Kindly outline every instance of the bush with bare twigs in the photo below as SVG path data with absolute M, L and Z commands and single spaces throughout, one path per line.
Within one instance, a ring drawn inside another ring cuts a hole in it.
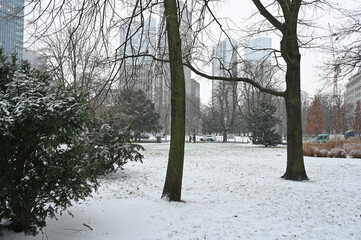
M 303 143 L 303 150 L 304 156 L 328 157 L 331 158 L 346 158 L 347 156 L 353 158 L 361 158 L 361 139 L 356 137 L 354 138 L 350 138 L 346 141 L 339 138 L 332 139 L 327 142 L 323 144 L 315 143 L 308 141 Z

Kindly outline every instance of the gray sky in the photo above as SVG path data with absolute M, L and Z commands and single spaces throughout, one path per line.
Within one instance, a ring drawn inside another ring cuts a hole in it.
M 309 94 L 310 97 L 321 92 L 332 92 L 332 88 L 328 86 L 327 81 L 332 80 L 332 75 L 328 80 L 324 76 L 324 71 L 320 70 L 323 62 L 332 59 L 332 55 L 326 54 L 320 49 L 301 49 L 301 89 Z M 245 19 L 253 12 L 257 11 L 251 0 L 242 1 L 236 0 L 227 0 L 225 5 L 219 9 L 219 15 L 231 18 L 236 23 L 243 24 L 247 21 L 252 21 L 254 18 L 250 20 Z M 317 23 L 321 25 L 324 29 L 324 31 L 320 30 L 315 30 L 316 34 L 331 35 L 328 29 L 328 23 L 330 23 L 332 28 L 336 27 L 337 23 L 340 20 L 328 11 L 320 11 L 313 13 L 317 15 Z M 201 100 L 204 105 L 210 101 L 211 93 L 211 84 L 209 80 L 200 79 L 201 87 Z M 341 1 L 336 1 L 338 6 L 352 8 L 360 5 L 356 0 L 343 0 Z M 272 47 L 278 49 L 279 49 L 279 43 L 280 39 L 275 36 L 267 36 L 272 38 Z M 348 78 L 339 81 L 339 90 L 344 90 L 344 85 Z M 326 37 L 321 44 L 329 44 L 331 47 L 331 42 L 330 38 Z M 306 10 L 306 16 L 311 17 L 309 14 L 310 12 Z M 231 36 L 236 39 L 237 39 L 237 36 Z

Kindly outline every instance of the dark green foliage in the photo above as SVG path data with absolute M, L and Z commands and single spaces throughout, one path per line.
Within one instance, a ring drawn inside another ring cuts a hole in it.
M 83 145 L 78 141 L 80 133 L 89 119 L 87 106 L 81 99 L 65 89 L 49 87 L 48 77 L 32 69 L 26 64 L 22 64 L 20 71 L 14 70 L 14 65 L 2 61 L 1 66 L 1 73 L 7 73 L 1 76 L 0 111 L 0 161 L 1 165 L 0 174 L 0 220 L 9 218 L 12 222 L 12 228 L 16 231 L 26 231 L 34 233 L 36 227 L 43 227 L 46 216 L 53 216 L 56 211 L 65 209 L 74 200 L 82 199 L 89 194 L 96 183 L 89 173 L 88 162 L 83 155 Z
M 25 231 L 25 233 L 36 234 L 37 229 L 45 226 L 46 217 L 55 217 L 56 213 L 63 211 L 75 201 L 82 199 L 90 195 L 93 189 L 97 187 L 97 178 L 101 175 L 115 169 L 114 164 L 121 166 L 128 160 L 141 160 L 142 156 L 138 151 L 142 147 L 130 144 L 128 132 L 123 130 L 109 119 L 93 121 L 87 104 L 83 99 L 67 89 L 57 86 L 51 86 L 49 76 L 30 68 L 26 62 L 17 67 L 14 61 L 8 62 L 0 53 L 0 179 L 0 222 L 9 220 L 14 231 Z
M 101 171 L 101 174 L 116 170 L 119 166 L 121 169 L 123 165 L 127 163 L 127 161 L 142 161 L 143 156 L 138 152 L 145 149 L 142 146 L 130 143 L 131 141 L 130 127 L 124 127 L 124 123 L 119 118 L 119 114 L 108 111 L 99 118 L 95 119 L 88 133 L 87 149 L 89 150 L 89 160 L 98 166 L 93 170 Z
M 139 137 L 142 132 L 156 132 L 160 130 L 159 119 L 160 118 L 159 113 L 156 112 L 154 105 L 151 101 L 142 90 L 132 90 L 128 89 L 120 92 L 119 97 L 114 105 L 110 110 L 114 116 L 120 123 L 122 127 L 126 127 L 130 129 L 135 137 Z
M 267 146 L 275 146 L 281 142 L 281 137 L 274 129 L 277 124 L 280 123 L 280 120 L 274 116 L 276 110 L 276 106 L 268 102 L 261 102 L 260 107 L 253 111 L 247 118 L 248 125 L 249 129 L 252 133 L 251 139 L 254 144 L 259 144 Z

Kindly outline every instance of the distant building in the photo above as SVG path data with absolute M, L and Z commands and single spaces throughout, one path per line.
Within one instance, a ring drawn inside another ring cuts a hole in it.
M 170 67 L 169 63 L 157 62 L 153 74 L 153 101 L 157 110 L 160 114 L 160 123 L 163 127 L 163 134 L 170 134 L 171 120 L 171 88 L 170 90 L 171 82 Z M 192 29 L 189 25 L 191 21 L 191 11 L 185 7 L 184 3 L 180 0 L 180 8 L 182 11 L 180 22 L 180 34 L 182 45 L 182 49 L 184 55 L 192 42 Z M 165 29 L 164 22 L 160 22 L 158 26 L 158 32 L 162 32 L 164 35 L 157 42 L 157 51 L 156 55 L 162 59 L 167 59 L 169 55 L 167 37 L 165 33 Z M 183 67 L 186 86 L 186 94 L 189 94 L 188 87 L 192 84 L 191 75 L 191 71 L 188 67 Z M 186 108 L 187 114 L 186 112 L 187 117 L 189 113 L 189 108 Z
M 148 18 L 144 20 L 144 28 L 140 22 L 133 22 L 131 26 L 125 24 L 121 26 L 120 33 L 120 48 L 118 55 L 123 59 L 119 79 L 119 89 L 130 88 L 143 90 L 147 95 L 149 99 L 152 99 L 152 83 L 154 67 L 153 61 L 151 57 L 142 56 L 140 57 L 132 57 L 134 56 L 148 54 L 155 55 L 156 43 L 156 20 L 153 18 Z
M 213 45 L 212 58 L 212 75 L 215 76 L 226 77 L 237 76 L 237 66 L 236 68 L 237 62 L 237 41 L 233 39 L 229 39 L 227 38 L 217 44 Z M 217 95 L 222 84 L 228 84 L 224 82 L 219 80 L 212 80 L 212 105 L 216 104 L 215 103 L 215 99 Z
M 257 38 L 246 41 L 244 55 L 245 60 L 250 61 L 270 61 L 270 56 L 271 52 L 272 42 L 271 38 L 265 37 L 261 37 L 263 38 Z
M 193 79 L 188 79 L 190 80 L 186 80 L 186 134 L 188 135 L 192 135 L 193 133 L 198 134 L 200 131 L 200 85 L 197 81 Z
M 361 66 L 358 70 L 358 72 L 349 79 L 346 85 L 346 90 L 344 95 L 344 99 L 345 105 L 347 109 L 347 119 L 349 123 L 352 123 L 354 116 L 354 112 L 356 105 L 357 101 L 361 101 Z
M 120 36 L 120 49 L 117 56 L 126 58 L 122 62 L 121 71 L 119 75 L 119 89 L 130 88 L 143 90 L 152 101 L 160 115 L 160 124 L 163 128 L 163 133 L 169 135 L 171 123 L 171 80 L 169 63 L 155 61 L 150 57 L 140 57 L 134 58 L 129 56 L 135 56 L 141 54 L 149 54 L 160 58 L 167 59 L 169 54 L 168 49 L 168 42 L 165 34 L 159 40 L 157 34 L 164 31 L 164 22 L 159 23 L 158 28 L 155 18 L 148 18 L 144 20 L 144 26 L 142 27 L 140 22 L 133 22 L 129 28 L 127 24 L 121 25 Z M 192 42 L 191 39 L 192 34 L 189 32 L 191 28 L 187 27 L 189 17 L 188 10 L 184 9 L 182 13 L 182 23 L 180 30 L 182 45 L 182 49 L 186 48 L 187 44 Z M 189 85 L 192 84 L 192 93 L 186 90 L 187 94 L 192 94 L 186 97 L 194 102 L 196 97 L 192 95 L 197 88 L 196 84 L 198 84 L 198 102 L 199 100 L 199 84 L 195 81 L 191 79 L 191 72 L 189 68 L 184 67 L 184 73 L 187 90 Z M 197 111 L 191 107 L 191 112 Z M 199 102 L 196 104 L 199 109 Z
M 24 24 L 24 0 L 0 0 L 0 47 L 4 48 L 4 53 L 8 55 L 16 54 L 18 59 L 22 60 L 23 46 Z
M 271 51 L 272 43 L 271 38 L 263 37 L 249 40 L 245 43 L 244 58 L 245 62 L 244 71 L 247 76 L 255 80 L 264 84 L 270 81 L 272 76 L 271 71 L 271 57 L 272 49 Z

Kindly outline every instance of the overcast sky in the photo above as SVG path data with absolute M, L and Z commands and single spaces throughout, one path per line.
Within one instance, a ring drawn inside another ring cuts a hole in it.
M 328 87 L 327 80 L 324 76 L 324 71 L 320 70 L 322 63 L 332 58 L 332 55 L 324 53 L 321 49 L 301 49 L 301 89 L 307 92 L 311 97 L 316 94 L 320 93 L 320 91 L 325 92 L 332 92 L 332 87 Z M 230 18 L 237 23 L 244 24 L 245 20 L 250 14 L 256 10 L 251 0 L 242 1 L 236 0 L 227 0 L 225 5 L 219 9 L 219 14 Z M 334 17 L 334 14 L 329 11 L 318 11 L 316 13 L 318 18 L 317 23 L 321 25 L 325 29 L 322 34 L 318 29 L 319 34 L 327 35 L 327 34 L 331 35 L 327 24 L 330 23 L 331 27 L 335 29 L 339 19 Z M 198 79 L 201 84 L 201 101 L 205 104 L 209 102 L 211 97 L 211 84 L 209 80 Z M 343 1 L 337 1 L 339 7 L 345 6 L 343 7 L 353 8 L 361 4 L 354 0 L 341 0 Z M 272 38 L 272 44 L 273 48 L 279 49 L 279 40 L 274 36 L 268 36 Z M 339 90 L 344 90 L 344 85 L 348 78 L 339 81 Z M 326 37 L 323 41 L 323 44 L 331 44 L 331 40 Z M 236 36 L 231 36 L 236 39 Z

